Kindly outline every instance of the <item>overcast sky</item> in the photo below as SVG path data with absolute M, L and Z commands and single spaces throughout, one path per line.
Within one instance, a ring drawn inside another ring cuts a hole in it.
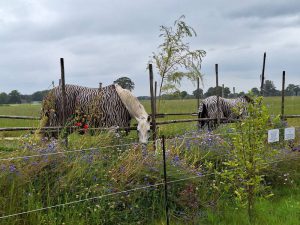
M 231 88 L 235 86 L 237 91 L 248 90 L 255 86 L 259 88 L 259 78 L 262 68 L 263 53 L 267 51 L 266 70 L 266 78 L 274 81 L 276 87 L 280 90 L 282 70 L 286 70 L 287 83 L 300 84 L 300 0 L 294 0 L 255 0 L 251 1 L 229 0 L 223 1 L 175 0 L 23 0 L 0 0 L 0 92 L 9 92 L 15 88 L 23 94 L 30 94 L 38 90 L 43 90 L 49 88 L 53 79 L 56 85 L 60 76 L 59 58 L 63 57 L 65 61 L 66 82 L 91 87 L 98 87 L 98 83 L 102 82 L 105 86 L 110 84 L 119 77 L 128 76 L 133 80 L 136 86 L 134 93 L 138 95 L 149 95 L 149 80 L 146 67 L 152 53 L 157 51 L 157 47 L 162 41 L 159 37 L 159 25 L 171 26 L 182 14 L 186 16 L 185 22 L 195 29 L 199 36 L 189 40 L 192 49 L 204 49 L 208 55 L 203 59 L 202 70 L 204 77 L 204 90 L 215 84 L 214 65 L 219 64 L 220 83 Z M 188 82 L 184 82 L 181 89 L 191 93 L 196 88 Z

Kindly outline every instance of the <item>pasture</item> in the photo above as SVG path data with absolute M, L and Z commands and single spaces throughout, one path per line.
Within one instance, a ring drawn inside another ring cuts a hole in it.
M 69 136 L 69 148 L 65 149 L 62 140 L 36 142 L 32 135 L 24 135 L 29 132 L 2 132 L 0 137 L 10 137 L 23 136 L 19 141 L 0 140 L 0 198 L 2 202 L 0 209 L 0 224 L 151 224 L 165 224 L 165 215 L 162 152 L 162 145 L 157 142 L 157 153 L 153 152 L 151 141 L 147 148 L 148 154 L 144 156 L 144 150 L 138 145 L 131 143 L 136 141 L 136 133 L 132 132 L 128 137 L 121 138 L 110 132 L 100 132 L 95 135 L 79 135 L 75 133 Z M 159 127 L 159 136 L 166 135 L 167 166 L 168 180 L 169 206 L 171 224 L 292 224 L 298 224 L 300 217 L 300 158 L 300 152 L 291 150 L 288 143 L 268 144 L 267 149 L 276 149 L 276 155 L 268 160 L 268 167 L 263 168 L 265 176 L 262 184 L 270 186 L 265 191 L 269 198 L 262 198 L 260 192 L 255 207 L 255 220 L 250 223 L 245 206 L 237 203 L 232 193 L 228 192 L 222 182 L 225 182 L 219 174 L 224 168 L 223 162 L 230 159 L 229 151 L 232 140 L 230 133 L 232 125 L 224 125 L 212 133 L 196 131 L 196 122 L 190 123 L 164 125 Z M 159 113 L 173 113 L 196 112 L 196 100 L 168 100 L 161 103 Z M 0 115 L 18 115 L 39 116 L 40 105 L 16 105 L 12 106 L 0 106 Z M 300 114 L 300 97 L 286 97 L 285 114 Z M 38 126 L 38 121 L 12 120 L 0 119 L 0 127 Z M 271 115 L 280 114 L 280 97 L 269 97 L 264 100 Z M 160 120 L 196 118 L 189 116 L 169 116 Z M 289 119 L 288 124 L 296 127 L 300 126 L 300 119 Z M 146 110 L 150 113 L 150 101 L 143 101 Z M 20 157 L 34 155 L 34 157 Z
M 197 103 L 195 99 L 190 99 L 186 100 L 165 100 L 161 101 L 161 105 L 158 113 L 176 113 L 197 112 Z M 33 105 L 27 104 L 23 104 L 19 105 L 6 105 L 0 106 L 0 115 L 12 115 L 35 116 L 39 117 L 40 113 L 41 105 L 37 104 Z M 194 129 L 196 122 L 195 123 L 181 124 L 175 124 L 165 125 L 160 128 L 161 134 L 170 135 L 174 135 L 179 134 L 187 129 Z M 38 121 L 28 120 L 0 119 L 0 127 L 19 127 L 38 126 Z M 300 110 L 300 96 L 294 96 L 290 97 L 285 97 L 285 114 L 299 114 Z M 281 108 L 281 97 L 266 97 L 264 101 L 271 115 L 276 115 L 280 114 Z M 159 118 L 158 121 L 166 120 L 179 119 L 185 119 L 196 118 L 191 116 L 169 116 L 166 118 Z M 18 136 L 19 132 L 1 132 L 0 137 Z M 300 119 L 288 119 L 289 125 L 296 126 L 300 126 Z M 151 112 L 150 101 L 141 101 L 145 107 L 147 112 Z M 136 122 L 133 120 L 132 124 Z

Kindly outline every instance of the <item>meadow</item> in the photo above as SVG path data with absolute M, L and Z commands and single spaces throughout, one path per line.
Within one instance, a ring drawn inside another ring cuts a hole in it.
M 135 131 L 125 138 L 109 132 L 100 132 L 94 135 L 79 135 L 75 133 L 69 136 L 69 149 L 64 148 L 63 139 L 35 141 L 34 135 L 24 132 L 2 132 L 0 137 L 21 137 L 19 141 L 0 140 L 0 198 L 2 203 L 0 207 L 0 224 L 7 224 L 154 224 L 166 224 L 165 220 L 162 151 L 161 143 L 157 142 L 157 152 L 153 152 L 151 141 L 147 148 L 148 155 L 139 145 L 135 144 L 136 138 Z M 195 123 L 188 123 L 159 126 L 159 136 L 166 135 L 167 163 L 168 180 L 171 181 L 168 189 L 171 224 L 298 224 L 300 217 L 300 152 L 290 150 L 290 143 L 283 143 L 268 145 L 268 149 L 277 149 L 277 155 L 269 161 L 269 166 L 265 168 L 262 186 L 267 185 L 271 188 L 266 190 L 274 195 L 263 199 L 262 193 L 258 194 L 255 209 L 255 220 L 250 223 L 245 206 L 238 204 L 230 191 L 226 191 L 218 172 L 225 168 L 222 163 L 230 158 L 229 153 L 231 146 L 231 125 L 225 125 L 213 132 L 203 131 L 199 133 Z M 196 112 L 196 100 L 168 100 L 161 103 L 160 112 L 168 113 Z M 19 105 L 15 106 L 0 106 L 0 115 L 18 115 L 39 116 L 40 105 Z M 300 97 L 286 97 L 286 114 L 300 114 Z M 32 121 L 0 119 L 0 127 L 21 126 L 38 126 L 38 121 Z M 280 97 L 271 97 L 264 100 L 267 107 L 272 115 L 280 114 Z M 158 120 L 196 118 L 189 116 L 169 116 Z M 300 125 L 300 119 L 288 120 L 288 124 L 296 127 Z M 1 217 L 31 210 L 34 212 L 2 218 Z M 147 111 L 150 112 L 150 101 L 143 101 Z M 16 159 L 4 160 L 12 157 Z

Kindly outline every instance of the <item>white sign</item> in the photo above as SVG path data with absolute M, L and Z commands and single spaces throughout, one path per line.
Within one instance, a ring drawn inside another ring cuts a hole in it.
M 284 137 L 285 140 L 291 140 L 295 139 L 295 128 L 293 127 L 289 127 L 291 128 L 285 128 Z
M 273 130 L 268 130 L 268 143 L 278 142 L 279 140 L 279 129 L 271 129 Z

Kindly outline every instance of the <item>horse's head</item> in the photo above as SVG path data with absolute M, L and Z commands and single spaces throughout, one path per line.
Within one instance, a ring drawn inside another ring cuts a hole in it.
M 143 118 L 138 119 L 137 131 L 139 139 L 139 142 L 143 144 L 147 144 L 150 134 L 150 116 L 147 116 L 147 118 L 141 117 Z

